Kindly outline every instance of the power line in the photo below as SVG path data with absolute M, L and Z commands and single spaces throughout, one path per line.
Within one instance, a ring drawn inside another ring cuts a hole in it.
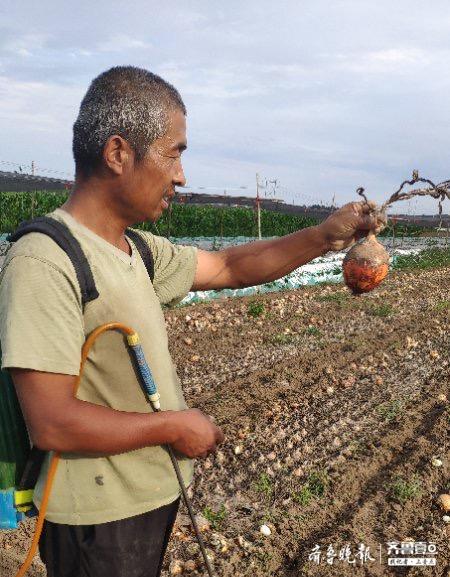
M 220 186 L 216 187 L 208 186 L 177 186 L 178 189 L 183 190 L 237 190 L 241 190 L 248 189 L 248 187 L 246 186 L 233 187 L 227 186 Z
M 277 179 L 262 178 L 259 184 L 260 190 L 264 191 L 264 198 L 275 198 L 278 194 L 282 194 L 286 198 L 292 198 L 292 204 L 295 204 L 295 199 L 303 199 L 312 204 L 328 206 L 327 202 L 315 196 L 292 190 L 292 187 L 281 185 Z M 33 160 L 31 164 L 20 163 L 4 160 L 0 160 L 0 165 L 9 166 L 18 168 L 18 173 L 37 175 L 36 173 L 41 173 L 59 175 L 69 177 L 72 181 L 74 177 L 70 172 L 56 170 L 36 165 Z M 225 194 L 229 191 L 241 191 L 254 189 L 249 185 L 231 186 L 226 185 L 220 186 L 190 185 L 182 187 L 176 187 L 179 193 L 190 191 L 221 191 Z
M 28 169 L 32 175 L 36 175 L 36 171 L 47 173 L 55 174 L 59 174 L 69 176 L 73 179 L 73 174 L 63 171 L 56 170 L 38 166 L 32 160 L 32 163 L 28 165 L 23 163 L 21 164 L 15 162 L 0 160 L 0 165 L 13 166 L 18 167 L 20 173 L 27 173 L 26 170 Z

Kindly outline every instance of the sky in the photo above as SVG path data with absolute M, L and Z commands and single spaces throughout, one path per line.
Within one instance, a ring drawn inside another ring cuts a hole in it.
M 113 66 L 128 64 L 152 70 L 176 86 L 187 105 L 188 149 L 183 156 L 187 185 L 212 193 L 255 195 L 257 172 L 261 182 L 276 181 L 261 192 L 297 204 L 341 204 L 360 199 L 354 191 L 362 185 L 370 199 L 383 203 L 415 169 L 436 183 L 450 178 L 450 6 L 447 1 L 385 0 L 251 0 L 243 1 L 187 0 L 84 1 L 79 2 L 0 0 L 0 170 L 14 170 L 35 163 L 37 173 L 70 178 L 74 171 L 71 149 L 72 129 L 81 100 L 94 76 Z M 428 198 L 397 203 L 392 212 L 436 214 L 437 200 Z M 450 213 L 448 200 L 443 212 Z

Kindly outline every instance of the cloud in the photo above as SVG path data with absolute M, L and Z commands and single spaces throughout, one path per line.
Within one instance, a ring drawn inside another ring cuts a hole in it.
M 182 65 L 175 62 L 168 62 L 158 67 L 158 74 L 177 86 L 183 96 L 194 97 L 199 97 L 203 99 L 236 99 L 263 94 L 267 92 L 268 87 L 252 81 L 252 77 L 239 65 L 232 64 L 218 68 L 212 65 L 205 67 L 190 67 L 186 64 Z
M 404 47 L 392 47 L 379 50 L 363 52 L 338 54 L 335 58 L 336 64 L 341 71 L 346 71 L 350 73 L 369 75 L 373 74 L 380 75 L 384 75 L 401 74 L 402 76 L 417 74 L 431 63 L 437 55 L 418 48 Z
M 422 50 L 410 48 L 391 48 L 367 53 L 367 61 L 375 63 L 394 64 L 423 64 L 427 62 L 427 59 L 424 51 Z
M 98 43 L 96 47 L 100 52 L 122 53 L 123 51 L 148 49 L 151 48 L 151 44 L 140 39 L 134 38 L 125 34 L 121 34 L 112 36 Z
M 0 56 L 10 58 L 16 56 L 23 56 L 28 57 L 37 54 L 44 48 L 47 36 L 44 34 L 29 33 L 15 34 L 11 31 L 3 29 L 0 33 L 2 37 L 2 41 L 0 41 Z
M 73 120 L 73 113 L 78 105 L 80 98 L 80 88 L 66 87 L 45 82 L 32 82 L 15 81 L 0 75 L 0 121 L 6 130 L 18 124 L 30 131 L 40 133 L 50 133 L 57 137 L 63 131 L 70 130 L 69 121 Z

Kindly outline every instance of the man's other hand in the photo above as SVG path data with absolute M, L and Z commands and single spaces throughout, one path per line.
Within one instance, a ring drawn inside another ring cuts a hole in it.
M 348 203 L 333 213 L 323 222 L 318 226 L 318 230 L 324 239 L 329 251 L 340 251 L 350 246 L 358 240 L 366 236 L 371 229 L 377 234 L 386 227 L 387 219 L 385 215 L 376 215 L 373 211 L 376 207 L 375 203 L 371 201 L 367 204 L 365 201 Z
M 216 451 L 216 446 L 224 440 L 224 436 L 221 430 L 213 423 L 212 419 L 197 409 L 188 409 L 183 411 L 171 412 L 171 419 L 174 425 L 176 431 L 175 440 L 170 443 L 173 449 L 190 458 L 205 457 L 210 453 Z

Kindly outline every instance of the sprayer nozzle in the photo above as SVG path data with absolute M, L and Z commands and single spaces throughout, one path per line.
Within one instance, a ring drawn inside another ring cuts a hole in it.
M 127 335 L 127 342 L 129 346 L 135 346 L 139 344 L 140 342 L 139 336 L 138 333 L 134 332 L 133 334 L 129 335 Z

